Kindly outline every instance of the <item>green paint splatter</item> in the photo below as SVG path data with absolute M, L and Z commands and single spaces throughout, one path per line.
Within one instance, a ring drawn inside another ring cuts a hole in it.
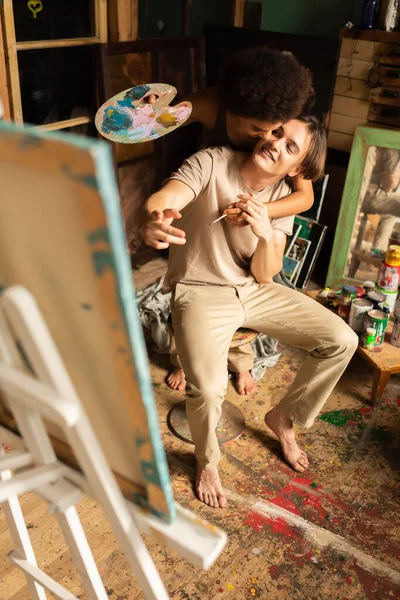
M 156 465 L 153 461 L 147 461 L 141 460 L 141 470 L 144 477 L 147 480 L 161 488 L 161 484 L 158 471 Z
M 137 449 L 141 448 L 144 445 L 149 441 L 147 437 L 144 437 L 139 434 L 138 434 L 135 439 L 135 444 Z
M 106 227 L 102 227 L 88 234 L 88 239 L 89 243 L 95 243 L 100 241 L 104 241 L 108 243 L 109 243 L 109 233 L 107 228 Z
M 318 487 L 318 484 L 314 482 L 313 481 L 310 485 L 310 487 L 314 489 Z
M 83 310 L 88 310 L 88 311 L 92 310 L 92 305 L 88 303 L 81 303 L 81 308 L 85 309 Z
M 18 142 L 18 148 L 20 149 L 24 149 L 32 146 L 37 147 L 42 145 L 44 140 L 40 138 L 33 135 L 23 135 Z
M 66 165 L 62 165 L 61 170 L 67 177 L 75 181 L 82 183 L 87 186 L 97 190 L 97 181 L 96 177 L 92 174 L 88 175 L 73 173 L 71 170 L 69 165 L 65 164 Z
M 20 354 L 27 369 L 34 375 L 36 375 L 32 365 L 26 353 L 25 352 L 23 347 L 19 341 L 17 341 L 16 344 L 18 350 Z
M 333 425 L 337 427 L 342 427 L 349 423 L 357 426 L 358 429 L 364 429 L 366 425 L 361 414 L 355 411 L 345 410 L 336 410 L 331 412 L 325 413 L 320 417 L 320 419 Z
M 103 274 L 106 269 L 110 269 L 113 271 L 115 271 L 114 259 L 112 254 L 109 252 L 105 252 L 99 251 L 92 253 L 92 259 L 94 264 L 96 275 L 99 276 L 103 275 Z

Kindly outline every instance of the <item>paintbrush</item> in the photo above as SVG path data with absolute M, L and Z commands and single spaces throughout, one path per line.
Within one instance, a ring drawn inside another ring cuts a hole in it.
M 223 215 L 212 222 L 211 225 L 214 224 L 219 221 L 223 219 L 228 216 L 227 214 L 223 214 Z

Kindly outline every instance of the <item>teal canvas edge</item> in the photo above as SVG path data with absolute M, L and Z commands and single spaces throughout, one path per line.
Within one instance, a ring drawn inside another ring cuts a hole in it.
M 126 249 L 126 241 L 119 200 L 119 194 L 114 174 L 111 151 L 109 145 L 103 142 L 97 142 L 91 150 L 95 162 L 100 193 L 109 223 L 110 243 L 115 259 L 115 266 L 122 312 L 124 317 L 131 346 L 131 350 L 135 358 L 135 370 L 148 420 L 150 437 L 155 456 L 155 469 L 158 473 L 160 483 L 170 511 L 170 516 L 160 514 L 149 504 L 149 509 L 157 516 L 169 521 L 176 519 L 176 514 L 165 451 L 160 432 L 147 355 L 142 328 L 137 308 L 136 296 L 132 276 L 130 263 Z
M 348 254 L 350 247 L 353 228 L 361 188 L 367 153 L 369 147 L 376 146 L 394 149 L 400 149 L 400 137 L 397 131 L 366 126 L 358 126 L 355 131 L 340 209 L 326 281 L 327 286 L 339 287 L 346 283 L 357 283 L 357 280 L 344 276 Z
M 113 257 L 120 304 L 132 353 L 135 359 L 135 371 L 148 421 L 150 439 L 154 452 L 154 463 L 152 467 L 156 474 L 168 506 L 170 515 L 161 513 L 144 498 L 140 496 L 131 498 L 137 505 L 147 510 L 157 517 L 167 522 L 172 522 L 176 517 L 176 509 L 173 497 L 165 451 L 161 438 L 150 374 L 146 348 L 137 308 L 135 291 L 132 279 L 130 265 L 126 249 L 126 241 L 119 201 L 119 193 L 114 174 L 111 150 L 109 143 L 70 134 L 66 135 L 59 132 L 45 132 L 36 130 L 33 126 L 20 126 L 4 121 L 0 123 L 0 137 L 5 134 L 16 133 L 21 136 L 21 146 L 37 143 L 42 139 L 55 139 L 65 144 L 89 151 L 94 161 L 98 191 L 108 220 L 110 244 Z M 136 445 L 140 445 L 141 440 L 136 440 Z

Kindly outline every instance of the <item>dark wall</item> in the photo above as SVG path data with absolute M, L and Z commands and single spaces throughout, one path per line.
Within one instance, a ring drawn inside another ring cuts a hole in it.
M 218 83 L 220 74 L 226 65 L 230 62 L 232 55 L 246 48 L 265 45 L 282 50 L 290 51 L 306 66 L 312 71 L 316 96 L 316 103 L 314 109 L 316 115 L 320 116 L 329 111 L 334 80 L 339 43 L 339 39 L 295 34 L 249 30 L 230 27 L 207 26 L 205 30 L 206 40 L 206 56 L 208 85 L 214 85 Z
M 353 22 L 357 19 L 356 15 L 360 0 L 248 0 L 262 2 L 262 30 L 271 31 L 338 38 L 339 30 L 349 21 Z

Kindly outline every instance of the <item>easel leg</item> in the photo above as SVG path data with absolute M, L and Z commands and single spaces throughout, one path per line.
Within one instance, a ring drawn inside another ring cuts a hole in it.
M 36 566 L 36 560 L 24 519 L 18 497 L 13 497 L 1 504 L 4 511 L 5 518 L 13 540 L 14 548 L 18 555 Z M 42 586 L 38 585 L 26 572 L 25 574 L 28 587 L 33 600 L 46 600 L 46 593 Z M 11 475 L 10 471 L 0 472 L 0 480 L 4 481 L 10 479 Z M 5 454 L 0 440 L 0 456 Z
M 371 395 L 371 399 L 374 404 L 378 402 L 381 398 L 384 390 L 390 378 L 390 372 L 386 371 L 381 371 L 376 369 L 374 372 L 372 390 Z
M 80 520 L 75 507 L 72 506 L 62 512 L 56 509 L 55 516 L 56 516 L 71 553 L 72 560 L 77 567 L 82 579 L 83 587 L 90 600 L 108 600 L 108 596 L 106 592 L 100 576 L 85 534 Z

